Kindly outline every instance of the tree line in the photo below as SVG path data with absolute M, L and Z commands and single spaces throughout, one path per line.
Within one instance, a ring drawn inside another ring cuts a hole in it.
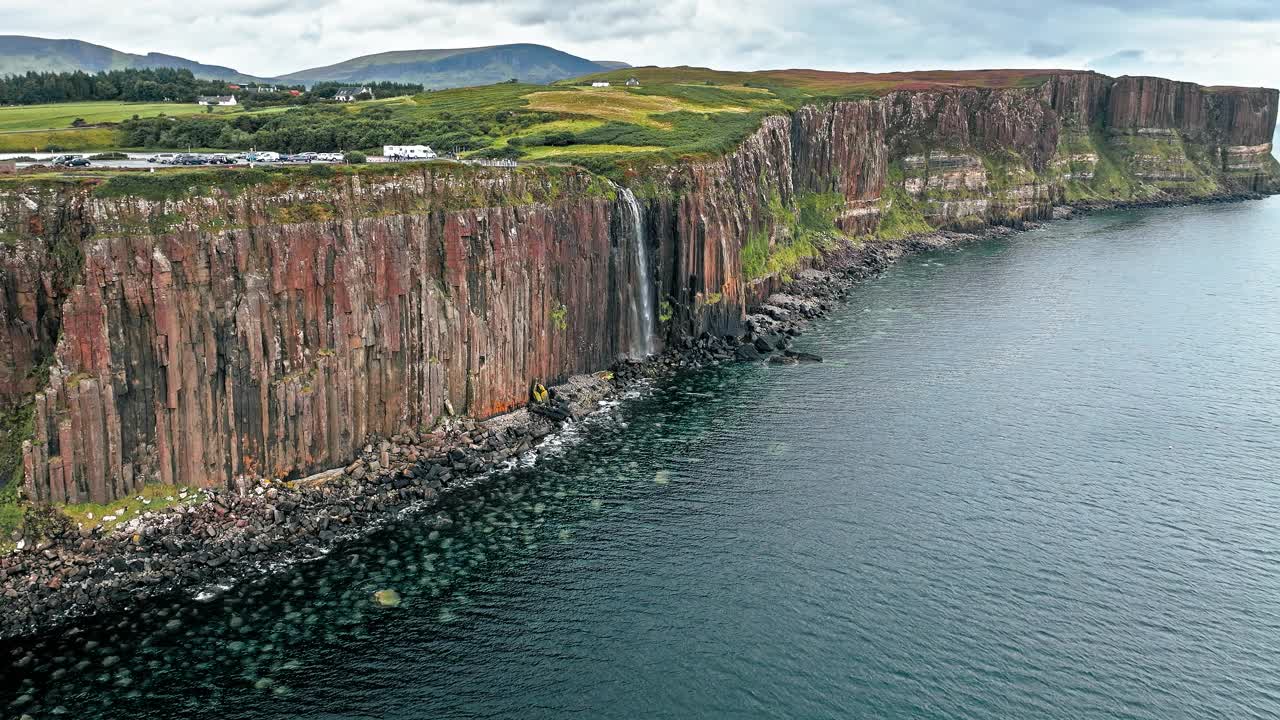
M 122 146 L 171 149 L 190 147 L 236 150 L 257 149 L 291 153 L 305 151 L 343 151 L 378 147 L 388 144 L 427 144 L 441 152 L 485 148 L 496 138 L 558 117 L 550 113 L 501 111 L 496 113 L 459 115 L 441 113 L 425 117 L 396 112 L 386 107 L 372 107 L 359 112 L 334 104 L 319 104 L 275 114 L 197 115 L 186 117 L 155 117 L 127 120 L 120 124 Z
M 105 71 L 93 74 L 80 71 L 55 73 L 36 72 L 0 77 L 0 104 L 19 105 L 104 100 L 147 102 L 169 101 L 180 102 L 194 102 L 199 95 L 227 94 L 226 82 L 197 80 L 190 70 L 164 68 Z
M 34 72 L 0 77 L 0 105 L 18 105 L 94 101 L 159 102 L 194 103 L 199 95 L 235 95 L 239 103 L 250 107 L 293 104 L 302 105 L 332 100 L 339 88 L 351 86 L 368 87 L 377 98 L 421 93 L 425 89 L 419 84 L 387 82 L 357 83 L 318 82 L 308 91 L 301 85 L 286 86 L 274 85 L 278 92 L 255 92 L 229 89 L 226 81 L 197 79 L 189 69 L 146 68 L 103 71 L 98 73 L 74 72 Z

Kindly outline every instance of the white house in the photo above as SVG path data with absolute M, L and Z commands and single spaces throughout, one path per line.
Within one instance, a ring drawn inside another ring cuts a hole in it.
M 383 156 L 387 158 L 400 159 L 433 159 L 438 156 L 429 146 L 419 145 L 386 145 L 383 149 Z
M 234 95 L 227 96 L 199 96 L 197 102 L 200 105 L 234 106 L 238 104 Z
M 626 82 L 627 87 L 637 87 L 641 85 L 638 79 L 634 77 L 630 77 Z
M 606 81 L 596 81 L 592 82 L 591 86 L 597 88 L 605 87 L 609 87 L 610 83 Z
M 374 94 L 370 88 L 366 86 L 358 87 L 346 87 L 340 88 L 334 96 L 334 100 L 342 102 L 351 102 L 363 95 L 367 95 L 370 99 L 374 99 Z

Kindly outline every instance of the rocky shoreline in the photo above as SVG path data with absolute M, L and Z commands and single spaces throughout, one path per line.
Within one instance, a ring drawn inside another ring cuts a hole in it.
M 429 525 L 440 527 L 452 522 L 441 502 L 451 489 L 471 483 L 505 464 L 536 456 L 540 444 L 564 422 L 598 412 L 603 402 L 639 380 L 722 362 L 741 361 L 787 364 L 820 361 L 818 357 L 792 350 L 793 338 L 802 333 L 804 325 L 831 312 L 854 285 L 913 253 L 956 247 L 985 238 L 1012 234 L 1018 229 L 996 226 L 977 233 L 940 231 L 889 242 L 844 247 L 823 257 L 822 268 L 802 270 L 781 290 L 749 309 L 741 337 L 719 337 L 708 334 L 677 339 L 663 354 L 643 362 L 621 361 L 609 372 L 574 377 L 556 389 L 560 403 L 554 412 L 538 413 L 523 409 L 482 422 L 452 417 L 427 434 L 406 429 L 391 437 L 369 441 L 351 464 L 291 482 L 241 478 L 228 489 L 199 491 L 186 503 L 147 513 L 109 531 L 74 526 L 64 515 L 50 510 L 30 510 L 26 525 L 33 536 L 18 538 L 19 548 L 0 559 L 0 639 L 10 640 L 70 625 L 91 617 L 121 611 L 136 603 L 245 579 L 273 564 L 309 560 L 412 509 Z M 1074 211 L 1189 204 L 1185 200 L 1138 203 L 1097 203 L 1055 208 L 1054 219 L 1070 218 Z M 1195 202 L 1230 202 L 1265 197 L 1256 193 L 1199 200 Z

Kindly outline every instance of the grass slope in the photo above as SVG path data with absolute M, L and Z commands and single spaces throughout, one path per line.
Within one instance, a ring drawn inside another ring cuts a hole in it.
M 75 119 L 83 119 L 87 124 L 116 123 L 135 116 L 148 117 L 161 115 L 184 116 L 206 113 L 204 107 L 192 104 L 164 103 L 132 103 L 109 101 L 93 102 L 58 103 L 0 108 L 0 132 L 61 129 L 70 128 Z M 243 112 L 240 107 L 215 107 L 213 112 L 223 114 Z
M 166 103 L 136 103 L 102 101 L 96 102 L 58 103 L 0 108 L 0 152 L 41 152 L 52 148 L 69 151 L 115 149 L 121 147 L 120 133 L 114 127 L 72 127 L 73 122 L 80 118 L 90 125 L 110 125 L 135 117 L 173 117 L 210 116 L 223 117 L 249 114 L 241 107 L 215 107 L 211 114 L 204 107 L 192 104 Z M 253 111 L 255 115 L 285 112 L 288 107 L 271 107 Z

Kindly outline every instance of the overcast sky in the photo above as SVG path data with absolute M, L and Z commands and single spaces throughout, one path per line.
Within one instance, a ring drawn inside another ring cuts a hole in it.
M 621 60 L 638 65 L 700 65 L 728 69 L 803 67 L 871 71 L 944 68 L 1013 67 L 1091 68 L 1109 74 L 1152 74 L 1210 84 L 1280 85 L 1280 0 L 1065 0 L 1037 3 L 1002 0 L 786 0 L 667 0 L 650 4 L 631 0 L 510 0 L 501 3 L 482 0 L 89 0 L 0 0 L 0 32 L 80 39 L 131 52 L 165 52 L 258 75 L 274 75 L 386 50 L 473 46 L 517 42 L 541 43 L 593 59 Z

